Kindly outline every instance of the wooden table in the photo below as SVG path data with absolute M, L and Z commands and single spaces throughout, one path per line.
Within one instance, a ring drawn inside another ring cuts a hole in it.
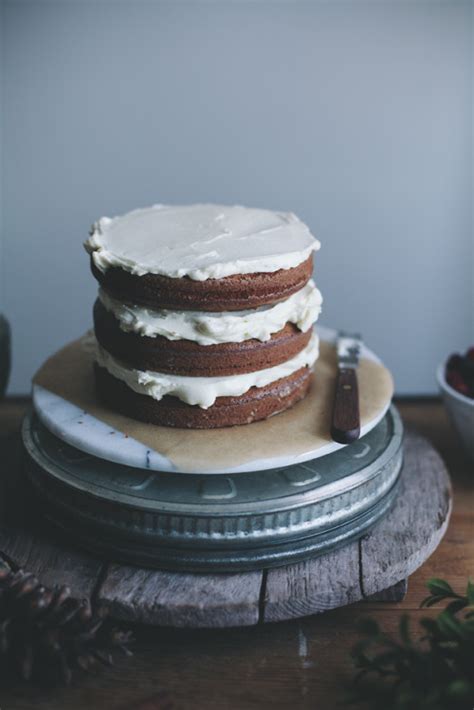
M 218 631 L 191 631 L 154 628 L 137 628 L 133 659 L 118 659 L 115 667 L 77 682 L 70 687 L 46 692 L 20 685 L 0 693 L 0 710 L 29 710 L 36 708 L 47 710 L 154 710 L 164 707 L 160 694 L 165 692 L 176 708 L 211 709 L 319 708 L 331 710 L 344 698 L 344 685 L 351 679 L 352 669 L 349 651 L 358 637 L 356 622 L 368 613 L 376 617 L 386 630 L 395 630 L 401 612 L 410 612 L 415 627 L 416 620 L 428 612 L 417 607 L 425 594 L 424 582 L 432 576 L 444 577 L 459 591 L 463 591 L 468 577 L 474 570 L 474 468 L 464 457 L 441 404 L 434 400 L 398 402 L 404 423 L 413 425 L 437 447 L 447 464 L 454 485 L 454 510 L 446 537 L 434 555 L 410 578 L 408 594 L 402 603 L 361 603 L 297 621 Z M 0 404 L 0 436 L 17 431 L 27 402 L 11 400 Z

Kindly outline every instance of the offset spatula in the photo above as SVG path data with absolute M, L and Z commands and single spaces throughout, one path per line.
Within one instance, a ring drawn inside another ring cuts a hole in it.
M 338 369 L 331 429 L 331 435 L 334 441 L 344 444 L 350 443 L 358 439 L 360 434 L 359 398 L 356 372 L 359 362 L 361 339 L 358 334 L 351 335 L 339 331 L 337 341 Z

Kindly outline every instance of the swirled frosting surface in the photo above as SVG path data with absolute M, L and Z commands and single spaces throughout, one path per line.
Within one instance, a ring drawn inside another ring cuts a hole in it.
M 292 213 L 277 212 L 240 206 L 226 206 L 211 204 L 199 204 L 183 206 L 170 206 L 158 204 L 113 218 L 103 217 L 93 225 L 89 239 L 85 243 L 86 250 L 91 254 L 95 266 L 103 272 L 112 267 L 119 267 L 135 275 L 158 274 L 174 278 L 188 277 L 198 281 L 238 274 L 275 271 L 295 267 L 307 259 L 313 251 L 319 249 L 320 244 L 311 234 L 307 226 Z

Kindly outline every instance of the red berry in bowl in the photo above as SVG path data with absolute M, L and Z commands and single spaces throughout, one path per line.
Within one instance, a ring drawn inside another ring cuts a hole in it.
M 459 393 L 467 397 L 474 399 L 474 346 L 471 346 L 463 356 L 455 352 L 448 358 L 445 369 L 445 377 L 448 384 Z
M 468 397 L 469 395 L 469 388 L 467 384 L 464 380 L 462 376 L 459 372 L 453 370 L 447 372 L 446 379 L 447 383 L 454 389 L 461 394 Z
M 458 372 L 462 372 L 464 362 L 464 358 L 459 354 L 456 353 L 451 355 L 448 360 L 446 366 L 446 371 L 449 372 L 453 371 Z

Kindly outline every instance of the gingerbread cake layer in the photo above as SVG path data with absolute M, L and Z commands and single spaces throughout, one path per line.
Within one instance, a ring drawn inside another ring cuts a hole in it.
M 102 347 L 118 359 L 138 370 L 149 370 L 189 376 L 222 376 L 246 373 L 275 366 L 293 357 L 308 344 L 312 331 L 302 332 L 294 325 L 289 323 L 265 342 L 255 339 L 234 343 L 224 343 L 203 346 L 189 340 L 169 340 L 162 336 L 148 337 L 135 333 L 122 330 L 116 318 L 97 300 L 94 306 L 94 323 L 96 338 Z
M 94 276 L 103 288 L 113 297 L 119 300 L 146 306 L 155 309 L 190 310 L 211 311 L 217 312 L 249 309 L 282 301 L 305 286 L 312 274 L 313 258 L 311 256 L 295 267 L 271 272 L 237 274 L 217 279 L 210 278 L 202 281 L 194 280 L 188 277 L 175 278 L 149 273 L 139 276 L 133 274 L 121 268 L 113 267 L 101 272 L 91 260 L 91 269 Z
M 308 367 L 303 367 L 290 375 L 260 388 L 253 387 L 244 394 L 236 397 L 218 397 L 212 406 L 205 409 L 195 405 L 186 404 L 174 396 L 167 395 L 160 400 L 135 392 L 123 382 L 113 376 L 105 369 L 95 364 L 95 372 L 97 393 L 104 403 L 120 413 L 138 420 L 157 425 L 182 428 L 206 429 L 241 425 L 264 419 L 287 409 L 303 398 L 310 386 L 312 370 Z

